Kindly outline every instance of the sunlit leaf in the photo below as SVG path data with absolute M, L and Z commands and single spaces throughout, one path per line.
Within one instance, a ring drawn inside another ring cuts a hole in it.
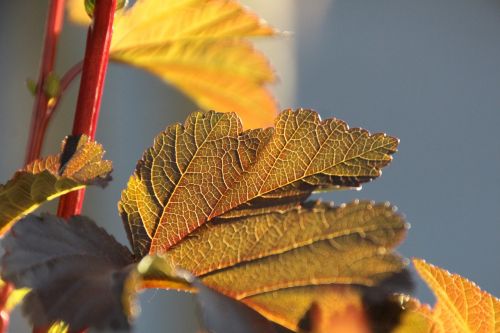
M 360 329 L 368 329 L 368 324 L 367 319 L 362 307 L 362 301 L 358 292 L 348 287 L 332 286 L 316 286 L 314 287 L 304 287 L 288 288 L 251 297 L 243 300 L 243 302 L 263 314 L 268 318 L 278 323 L 295 331 L 302 329 L 316 333 L 327 333 L 322 331 L 324 325 L 330 325 L 328 317 L 333 316 L 337 317 L 333 325 L 343 325 L 344 321 L 352 316 L 356 317 L 356 322 L 352 323 L 355 327 L 366 333 Z
M 112 60 L 126 63 L 147 70 L 178 88 L 196 101 L 199 106 L 207 110 L 214 109 L 224 112 L 236 112 L 242 117 L 245 128 L 261 127 L 271 125 L 278 110 L 275 102 L 265 85 L 274 81 L 275 76 L 265 56 L 254 49 L 244 37 L 273 35 L 276 31 L 236 1 L 206 0 L 176 0 L 172 1 L 154 0 L 140 0 L 122 15 L 117 15 L 110 56 Z
M 385 333 L 394 332 L 394 328 L 398 326 L 400 318 L 404 311 L 397 299 L 389 293 L 383 292 L 377 287 L 373 288 L 362 288 L 354 286 L 324 285 L 322 286 L 314 286 L 287 288 L 246 298 L 243 302 L 272 320 L 294 331 L 320 333 L 340 332 L 344 333 Z M 374 291 L 378 293 L 377 297 L 371 297 Z
M 80 189 L 88 185 L 97 184 L 103 186 L 109 180 L 112 167 L 111 162 L 102 159 L 104 151 L 101 145 L 89 140 L 85 135 L 80 137 L 68 137 L 62 144 L 61 153 L 37 160 L 15 173 L 12 179 L 4 185 L 0 185 L 0 234 L 5 233 L 14 223 L 25 215 L 34 210 L 41 204 L 74 190 Z
M 485 333 L 500 332 L 500 300 L 497 298 L 483 291 L 472 282 L 456 274 L 452 274 L 445 270 L 437 267 L 419 259 L 414 259 L 413 263 L 416 269 L 419 274 L 433 291 L 437 299 L 436 304 L 432 312 L 425 307 L 420 306 L 415 309 L 416 312 L 422 314 L 423 318 L 428 318 L 430 329 L 426 332 L 439 333 Z M 402 330 L 401 333 L 406 332 L 412 332 Z
M 331 252 L 341 253 L 345 258 L 352 256 L 350 244 L 358 244 L 360 252 L 365 244 L 375 253 L 396 246 L 406 233 L 406 226 L 402 218 L 388 204 L 374 204 L 370 202 L 355 202 L 335 208 L 325 203 L 309 203 L 285 212 L 276 212 L 263 215 L 244 217 L 227 221 L 217 221 L 205 224 L 176 246 L 173 247 L 164 255 L 179 266 L 199 276 L 244 262 L 282 253 L 301 247 L 312 249 L 316 246 L 328 248 L 332 247 Z M 207 257 L 208 253 L 218 253 Z
M 88 25 L 92 22 L 90 18 L 86 12 L 85 8 L 84 3 L 85 0 L 67 0 L 66 2 L 66 6 L 69 19 L 73 22 L 82 25 Z
M 206 222 L 227 213 L 234 218 L 247 215 L 244 211 L 254 207 L 261 213 L 264 207 L 275 205 L 293 207 L 315 190 L 344 186 L 355 187 L 380 175 L 380 169 L 389 163 L 398 143 L 397 139 L 381 134 L 370 134 L 364 130 L 355 128 L 351 129 L 342 121 L 334 119 L 321 121 L 315 112 L 303 109 L 294 112 L 290 110 L 282 112 L 276 121 L 275 128 L 261 129 L 243 132 L 238 117 L 232 113 L 193 113 L 184 124 L 169 127 L 155 139 L 154 145 L 146 151 L 122 196 L 119 206 L 135 253 L 142 256 L 148 253 L 163 253 Z M 232 214 L 235 208 L 243 208 L 243 213 Z
M 278 112 L 277 104 L 265 85 L 275 81 L 276 77 L 266 57 L 255 49 L 246 38 L 256 36 L 272 36 L 277 32 L 256 15 L 235 0 L 139 0 L 131 7 L 116 14 L 110 56 L 111 60 L 124 63 L 147 70 L 176 87 L 189 96 L 202 108 L 206 110 L 215 109 L 222 112 L 236 112 L 242 117 L 245 128 L 252 128 L 270 126 Z M 83 8 L 83 0 L 73 0 L 68 3 L 70 18 L 80 23 L 88 24 L 89 20 Z
M 393 250 L 405 236 L 407 227 L 402 217 L 389 205 L 358 201 L 338 207 L 324 203 L 303 202 L 313 191 L 344 187 L 355 187 L 380 175 L 380 169 L 389 163 L 397 145 L 397 139 L 381 134 L 372 135 L 362 129 L 349 129 L 344 122 L 334 119 L 321 121 L 315 112 L 307 110 L 287 111 L 280 115 L 274 128 L 243 131 L 236 115 L 211 112 L 191 114 L 185 124 L 169 127 L 155 139 L 154 145 L 146 151 L 122 196 L 119 207 L 136 255 L 161 254 L 158 263 L 146 256 L 141 263 L 150 263 L 143 283 L 145 287 L 161 287 L 171 289 L 190 289 L 175 280 L 175 266 L 188 271 L 213 290 L 254 307 L 255 299 L 265 294 L 281 295 L 282 291 L 303 287 L 341 285 L 375 286 L 396 274 L 404 272 L 405 262 Z M 287 313 L 275 314 L 291 329 L 297 329 L 298 322 L 311 305 L 310 301 L 301 313 L 291 316 Z M 260 302 L 254 309 L 261 311 L 266 302 Z
M 65 323 L 61 321 L 59 321 L 51 325 L 48 331 L 48 333 L 67 333 L 69 329 L 69 326 Z
M 87 218 L 78 216 L 73 217 L 66 221 L 55 216 L 47 215 L 40 217 L 29 215 L 16 224 L 1 242 L 6 253 L 2 261 L 2 278 L 20 288 L 30 288 L 30 292 L 25 298 L 22 309 L 36 327 L 47 327 L 59 321 L 67 323 L 72 331 L 79 331 L 87 327 L 118 329 L 128 329 L 131 310 L 130 298 L 135 290 L 134 284 L 129 285 L 130 273 L 133 269 L 133 257 L 127 248 L 117 243 L 113 238 Z

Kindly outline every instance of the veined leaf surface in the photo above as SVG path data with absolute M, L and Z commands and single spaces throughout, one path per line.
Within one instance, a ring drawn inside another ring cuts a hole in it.
M 349 129 L 344 122 L 334 119 L 321 121 L 315 112 L 303 109 L 295 111 L 287 110 L 280 115 L 274 128 L 243 131 L 236 115 L 231 113 L 193 113 L 183 125 L 171 126 L 157 137 L 152 147 L 145 152 L 120 201 L 119 208 L 136 256 L 141 257 L 147 254 L 160 254 L 167 264 L 187 270 L 207 286 L 231 298 L 242 301 L 259 311 L 267 307 L 266 294 L 280 295 L 296 288 L 328 287 L 333 284 L 374 286 L 388 278 L 404 271 L 405 263 L 393 250 L 406 235 L 406 224 L 390 205 L 358 201 L 338 207 L 323 203 L 302 202 L 314 191 L 342 187 L 355 187 L 380 175 L 380 169 L 389 163 L 398 143 L 397 139 L 381 134 L 371 134 L 361 129 Z M 173 276 L 168 268 L 165 275 L 146 274 L 145 287 L 191 289 Z M 285 324 L 287 328 L 295 330 L 306 309 L 300 314 L 261 312 L 266 316 Z
M 173 85 L 192 98 L 202 108 L 206 110 L 214 109 L 224 112 L 236 112 L 242 117 L 245 128 L 252 128 L 270 126 L 278 112 L 277 105 L 266 85 L 275 81 L 275 75 L 265 56 L 254 48 L 245 38 L 256 36 L 272 36 L 277 32 L 236 0 L 138 0 L 132 7 L 118 12 L 116 16 L 110 54 L 111 60 L 124 63 L 147 70 Z M 83 6 L 83 1 L 73 1 L 69 3 L 70 17 L 81 23 L 87 21 Z
M 233 218 L 244 216 L 255 207 L 259 214 L 271 211 L 274 204 L 288 209 L 295 206 L 315 190 L 334 187 L 355 187 L 380 175 L 380 169 L 389 163 L 398 143 L 398 139 L 382 134 L 370 134 L 366 131 L 358 128 L 349 129 L 345 123 L 336 119 L 321 121 L 314 111 L 300 109 L 296 111 L 289 110 L 282 112 L 276 121 L 275 128 L 260 129 L 243 132 L 241 124 L 235 113 L 193 113 L 184 124 L 169 127 L 155 139 L 154 145 L 146 151 L 122 196 L 119 208 L 135 253 L 142 256 L 148 253 L 163 253 L 206 222 L 227 213 Z M 259 200 L 265 201 L 265 209 Z
M 72 191 L 80 189 L 88 185 L 94 184 L 105 185 L 112 170 L 112 162 L 102 159 L 104 151 L 101 145 L 90 140 L 85 136 L 77 137 L 69 137 L 62 142 L 61 153 L 34 162 L 14 174 L 13 178 L 4 185 L 0 185 L 0 234 L 4 234 L 17 220 L 36 209 L 41 204 L 46 201 L 51 200 Z
M 452 274 L 445 270 L 437 267 L 419 259 L 414 259 L 413 262 L 417 271 L 433 291 L 437 299 L 437 303 L 431 313 L 426 310 L 416 309 L 429 319 L 430 325 L 429 332 L 438 333 L 483 333 L 500 332 L 500 300 L 497 298 L 483 291 L 472 282 L 456 274 Z

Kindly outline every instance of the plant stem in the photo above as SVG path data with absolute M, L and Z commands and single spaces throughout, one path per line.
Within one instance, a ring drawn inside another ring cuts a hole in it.
M 37 83 L 30 127 L 29 137 L 27 145 L 25 160 L 25 165 L 39 158 L 41 151 L 47 127 L 52 111 L 49 111 L 48 104 L 48 99 L 44 91 L 44 87 L 47 76 L 53 71 L 59 37 L 62 30 L 65 4 L 65 0 L 51 0 L 49 5 L 47 18 L 45 27 L 43 47 L 38 79 Z M 0 333 L 7 332 L 10 314 L 4 308 L 7 300 L 13 288 L 11 285 L 7 284 L 2 288 L 1 297 L 2 299 L 0 323 Z
M 112 28 L 116 6 L 116 0 L 98 0 L 95 5 L 94 14 L 94 21 L 88 32 L 86 48 L 79 93 L 73 126 L 72 135 L 80 135 L 85 134 L 94 139 L 98 121 L 101 101 L 109 57 L 109 51 L 112 35 Z M 67 217 L 81 213 L 85 190 L 80 190 L 68 194 L 62 197 L 59 203 L 58 212 L 58 216 Z
M 44 92 L 44 84 L 47 76 L 53 71 L 58 40 L 62 29 L 64 12 L 64 0 L 50 0 L 49 8 L 45 31 L 43 50 L 39 74 L 36 91 L 30 128 L 30 134 L 27 147 L 25 161 L 26 164 L 38 158 L 40 154 L 48 122 L 47 118 L 48 102 L 47 97 Z

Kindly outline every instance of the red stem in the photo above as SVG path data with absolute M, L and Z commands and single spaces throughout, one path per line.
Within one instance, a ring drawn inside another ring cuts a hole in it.
M 51 0 L 46 24 L 42 57 L 36 91 L 35 99 L 30 128 L 30 133 L 25 160 L 26 164 L 38 158 L 40 154 L 48 122 L 47 117 L 48 105 L 48 101 L 43 88 L 47 76 L 53 71 L 58 40 L 62 29 L 64 12 L 64 0 Z
M 100 107 L 109 57 L 109 51 L 112 35 L 112 28 L 116 6 L 116 0 L 100 0 L 96 2 L 94 13 L 94 20 L 93 24 L 89 29 L 86 48 L 79 93 L 73 126 L 72 135 L 78 135 L 85 134 L 94 139 L 99 116 Z M 62 197 L 59 203 L 58 211 L 58 215 L 64 217 L 80 214 L 82 208 L 85 190 L 80 190 L 68 194 Z

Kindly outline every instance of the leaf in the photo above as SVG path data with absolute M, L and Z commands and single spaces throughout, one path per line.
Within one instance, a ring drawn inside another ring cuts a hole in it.
M 68 16 L 70 21 L 80 25 L 90 25 L 92 21 L 88 15 L 85 9 L 84 0 L 67 0 L 66 4 L 66 8 Z
M 319 206 L 312 211 L 303 209 L 299 217 L 292 211 L 292 216 L 286 221 L 288 214 L 271 217 L 274 221 L 270 223 L 261 218 L 261 222 L 255 230 L 269 230 L 270 238 L 281 236 L 283 245 L 276 255 L 274 244 L 264 235 L 256 241 L 238 240 L 236 236 L 242 233 L 235 232 L 232 239 L 222 234 L 219 242 L 214 240 L 211 244 L 223 243 L 227 245 L 227 252 L 241 244 L 241 248 L 255 246 L 250 257 L 246 259 L 244 251 L 234 253 L 233 268 L 202 274 L 202 280 L 205 284 L 237 299 L 243 298 L 269 291 L 298 286 L 324 284 L 357 284 L 371 286 L 375 285 L 395 272 L 400 272 L 405 265 L 399 256 L 390 251 L 405 234 L 405 227 L 400 217 L 394 214 L 389 207 L 380 204 L 375 210 L 367 203 L 362 203 L 358 208 L 356 204 L 348 205 L 339 215 L 336 208 L 325 209 Z M 308 230 L 317 227 L 321 222 L 329 226 L 318 235 L 303 240 L 303 245 L 296 241 Z M 294 222 L 300 225 L 281 234 L 277 225 Z M 349 214 L 359 208 L 358 216 L 342 219 L 342 213 Z M 182 268 L 190 258 L 182 259 L 176 262 Z M 247 221 L 243 219 L 238 222 L 244 229 L 247 225 Z M 223 224 L 227 230 L 236 229 L 234 225 Z M 203 239 L 198 238 L 196 242 L 201 251 Z M 329 229 L 338 228 L 342 231 L 328 233 Z M 258 259 L 250 261 L 243 265 L 235 265 L 252 259 Z M 253 225 L 246 230 L 251 234 Z M 200 253 L 197 257 L 202 259 L 200 251 L 194 253 Z M 177 246 L 183 248 L 183 242 Z M 203 253 L 214 253 L 208 250 Z M 195 231 L 194 238 L 199 235 Z M 364 215 L 365 220 L 359 218 Z
M 400 324 L 396 328 L 393 333 L 422 333 L 431 332 L 431 308 L 427 305 L 422 305 L 419 301 L 408 296 L 402 296 L 402 305 L 405 311 L 401 318 Z
M 274 325 L 264 317 L 251 309 L 243 303 L 238 302 L 207 287 L 197 279 L 193 282 L 198 291 L 197 296 L 203 316 L 204 325 L 208 332 L 216 332 L 261 333 L 276 333 L 278 332 Z
M 133 258 L 127 248 L 116 242 L 113 238 L 87 218 L 79 216 L 72 217 L 67 221 L 51 215 L 38 216 L 30 215 L 17 223 L 1 242 L 6 252 L 2 262 L 2 278 L 20 288 L 30 288 L 31 292 L 26 297 L 22 309 L 35 327 L 47 327 L 57 322 L 62 321 L 68 324 L 71 331 L 79 331 L 88 327 L 119 329 L 128 329 L 131 309 L 130 298 L 134 291 L 132 278 Z
M 375 298 L 369 297 L 374 290 L 380 293 L 379 287 L 371 288 L 362 288 L 355 286 L 323 285 L 319 286 L 297 287 L 284 289 L 244 299 L 243 302 L 263 314 L 268 318 L 294 331 L 318 333 L 343 332 L 348 333 L 386 333 L 393 332 L 400 320 L 400 316 L 406 314 L 397 299 L 384 291 Z
M 61 321 L 59 321 L 50 326 L 48 333 L 68 333 L 69 326 L 65 323 Z
M 290 288 L 263 294 L 242 301 L 263 314 L 268 318 L 294 331 L 302 330 L 315 333 L 338 332 L 344 332 L 346 321 L 356 318 L 352 323 L 358 330 L 353 332 L 367 332 L 369 324 L 362 307 L 362 301 L 358 292 L 348 287 L 334 286 L 319 286 L 314 287 L 304 287 Z M 325 326 L 325 325 L 339 330 L 324 331 Z M 333 322 L 329 322 L 331 318 Z
M 62 144 L 61 153 L 39 160 L 35 161 L 16 173 L 11 180 L 4 185 L 0 185 L 0 235 L 5 233 L 15 222 L 27 214 L 33 211 L 46 201 L 54 199 L 69 192 L 83 188 L 88 185 L 96 184 L 104 186 L 109 179 L 112 168 L 112 162 L 102 159 L 104 151 L 101 145 L 90 140 L 85 136 L 79 137 L 67 137 Z
M 430 328 L 428 332 L 438 333 L 442 332 L 481 333 L 500 332 L 500 300 L 497 298 L 483 291 L 472 282 L 456 274 L 452 274 L 445 270 L 427 263 L 423 260 L 414 258 L 413 262 L 418 273 L 430 287 L 434 293 L 437 299 L 436 305 L 430 314 L 425 308 L 420 307 L 416 310 L 428 316 L 430 323 Z
M 276 31 L 256 15 L 235 0 L 139 0 L 130 8 L 117 12 L 110 54 L 111 60 L 141 68 L 155 75 L 176 87 L 191 98 L 203 109 L 238 113 L 242 119 L 245 128 L 253 128 L 270 126 L 278 112 L 277 103 L 265 86 L 276 81 L 276 77 L 266 57 L 252 46 L 246 37 L 275 35 Z M 89 24 L 90 20 L 85 12 L 82 0 L 69 0 L 68 5 L 68 12 L 71 19 L 80 24 Z
M 147 70 L 173 85 L 192 98 L 204 110 L 216 109 L 223 112 L 237 112 L 242 118 L 246 128 L 269 126 L 278 112 L 275 101 L 265 85 L 275 81 L 275 76 L 265 56 L 256 50 L 243 38 L 253 36 L 272 36 L 276 31 L 236 1 L 206 0 L 177 0 L 173 1 L 153 0 L 139 0 L 135 5 L 116 17 L 110 55 L 111 59 Z
M 163 253 L 201 225 L 227 213 L 233 218 L 248 215 L 248 210 L 256 208 L 259 214 L 274 210 L 275 206 L 288 209 L 296 206 L 313 191 L 338 187 L 355 187 L 380 175 L 380 169 L 389 163 L 398 143 L 398 139 L 381 134 L 370 134 L 364 130 L 355 128 L 351 129 L 342 121 L 335 119 L 321 121 L 314 111 L 300 109 L 296 111 L 287 110 L 281 113 L 274 128 L 264 130 L 260 129 L 244 132 L 236 115 L 232 113 L 193 113 L 184 124 L 169 127 L 155 139 L 154 145 L 146 151 L 119 202 L 119 209 L 135 253 L 140 257 L 148 253 Z

